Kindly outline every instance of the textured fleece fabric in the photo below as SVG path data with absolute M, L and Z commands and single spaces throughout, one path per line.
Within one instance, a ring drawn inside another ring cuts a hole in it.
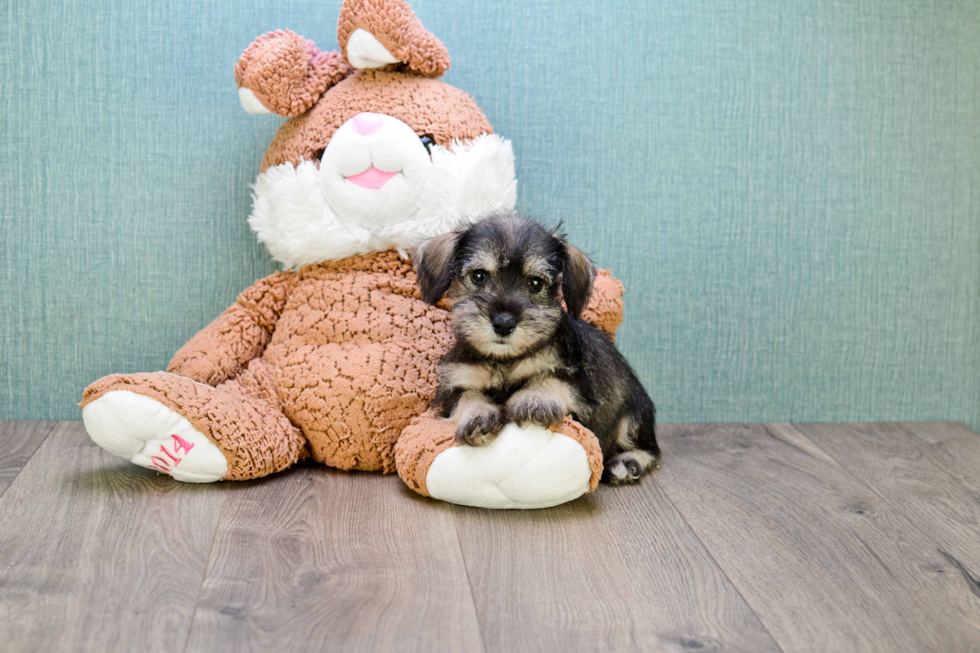
M 338 52 L 321 52 L 313 42 L 288 30 L 278 30 L 257 38 L 242 54 L 234 70 L 236 82 L 240 88 L 249 88 L 258 100 L 270 110 L 283 117 L 296 116 L 306 112 L 320 97 L 325 91 L 348 75 L 353 70 Z
M 356 72 L 334 86 L 305 114 L 292 118 L 282 125 L 263 157 L 261 170 L 286 162 L 297 165 L 303 160 L 318 161 L 334 133 L 346 122 L 358 113 L 367 112 L 390 115 L 404 122 L 420 136 L 429 135 L 439 145 L 451 149 L 454 141 L 473 139 L 483 134 L 493 133 L 492 127 L 472 97 L 463 91 L 439 80 L 380 70 L 365 70 Z
M 392 64 L 389 68 L 409 71 L 431 77 L 441 76 L 450 67 L 450 57 L 444 45 L 423 27 L 408 4 L 402 0 L 349 0 L 343 3 L 338 22 L 337 41 L 346 59 L 348 39 L 358 27 L 372 34 L 401 64 Z
M 91 385 L 84 393 L 82 407 L 112 390 L 126 390 L 150 397 L 184 416 L 224 452 L 229 466 L 228 479 L 256 478 L 286 468 L 305 455 L 307 445 L 313 460 L 341 469 L 396 471 L 395 445 L 405 427 L 425 411 L 436 389 L 439 360 L 453 342 L 448 310 L 422 303 L 412 265 L 392 250 L 304 267 L 295 272 L 275 273 L 242 292 L 237 301 L 177 352 L 165 373 L 110 375 Z M 618 325 L 621 320 L 620 286 L 599 286 L 590 307 L 601 323 Z M 418 477 L 428 465 L 403 452 L 408 478 Z M 432 419 L 429 427 L 441 429 L 441 420 Z M 612 307 L 612 316 L 595 308 Z M 428 448 L 416 450 L 424 457 Z
M 308 455 L 307 443 L 301 433 L 285 416 L 263 361 L 256 359 L 236 376 L 215 388 L 184 377 L 162 372 L 106 376 L 86 388 L 81 404 L 82 409 L 111 392 L 122 390 L 153 399 L 188 420 L 193 427 L 219 448 L 227 460 L 228 471 L 223 480 L 244 480 L 262 477 L 286 469 Z
M 580 317 L 606 332 L 615 340 L 615 334 L 623 319 L 623 303 L 624 287 L 619 280 L 611 276 L 610 269 L 600 269 L 597 273 L 594 283 L 594 291 L 589 303 L 583 311 Z

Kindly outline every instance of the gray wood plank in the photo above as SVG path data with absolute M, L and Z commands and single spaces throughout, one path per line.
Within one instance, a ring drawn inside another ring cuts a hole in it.
M 603 487 L 571 504 L 541 511 L 491 511 L 455 506 L 454 513 L 487 651 L 504 653 L 523 651 L 658 651 L 724 650 L 760 653 L 780 650 L 657 486 L 649 479 L 639 486 L 615 488 Z
M 933 461 L 959 482 L 973 496 L 976 501 L 980 501 L 980 435 L 958 422 L 903 422 L 902 427 L 926 445 L 925 453 Z
M 479 651 L 482 643 L 449 506 L 411 493 L 397 477 L 343 472 L 310 465 L 276 477 L 235 486 L 219 528 L 187 651 L 325 650 Z
M 59 423 L 51 421 L 46 422 L 30 421 L 0 421 L 0 497 L 6 490 L 46 437 L 55 427 Z
M 942 555 L 949 561 L 946 572 L 961 573 L 968 588 L 975 587 L 974 574 L 980 571 L 980 503 L 943 467 L 932 460 L 927 444 L 910 433 L 902 424 L 894 423 L 836 424 L 772 425 L 768 428 L 783 430 L 788 436 L 795 432 L 801 434 L 832 456 L 836 461 L 876 493 L 897 512 L 902 514 L 935 542 Z
M 980 602 L 956 575 L 945 573 L 949 562 L 941 556 L 932 540 L 806 438 L 758 425 L 668 425 L 661 430 L 666 462 L 655 478 L 784 651 L 972 651 L 980 642 Z
M 219 514 L 221 498 L 217 487 L 180 484 L 111 456 L 89 440 L 81 423 L 65 423 L 55 427 L 0 500 L 0 647 L 12 651 L 178 651 L 185 644 Z

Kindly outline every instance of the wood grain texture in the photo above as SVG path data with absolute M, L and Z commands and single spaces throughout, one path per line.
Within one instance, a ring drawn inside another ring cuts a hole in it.
M 0 426 L 0 495 L 1 497 L 46 437 L 56 426 L 58 422 L 1 421 Z
M 784 651 L 969 651 L 980 645 L 980 602 L 956 574 L 948 574 L 949 562 L 938 552 L 935 542 L 838 464 L 832 457 L 797 432 L 758 425 L 724 426 L 673 425 L 661 430 L 666 460 L 656 479 Z
M 411 493 L 397 477 L 335 471 L 319 466 L 307 466 L 258 482 L 236 484 L 228 495 L 187 651 L 327 650 L 476 651 L 483 647 L 449 506 Z
M 880 498 L 905 517 L 936 543 L 942 556 L 949 562 L 948 571 L 963 574 L 969 590 L 975 587 L 974 575 L 980 573 L 980 505 L 974 496 L 940 464 L 933 460 L 928 445 L 898 423 L 879 423 L 875 424 L 812 424 L 795 426 L 769 425 L 770 429 L 800 433 L 829 454 L 844 468 L 878 494 Z M 980 455 L 974 459 L 974 475 L 980 474 Z M 941 434 L 928 429 L 938 442 L 945 442 Z M 974 433 L 973 440 L 980 441 Z
M 980 650 L 980 577 L 978 518 L 980 436 L 957 424 L 662 426 L 664 466 L 636 487 L 607 488 L 560 508 L 538 511 L 491 511 L 452 506 L 414 495 L 395 477 L 339 472 L 310 464 L 257 482 L 184 485 L 113 458 L 90 442 L 79 423 L 0 425 L 0 469 L 8 469 L 37 440 L 40 445 L 0 498 L 0 651 L 248 651 L 252 650 L 603 651 L 971 651 Z M 6 451 L 12 437 L 20 452 Z
M 180 651 L 184 646 L 214 534 L 222 496 L 212 488 L 182 484 L 112 457 L 89 440 L 80 422 L 56 426 L 0 500 L 0 648 L 6 651 Z
M 902 427 L 925 444 L 924 454 L 939 467 L 956 480 L 969 492 L 976 502 L 980 502 L 980 435 L 958 422 L 902 422 Z
M 596 493 L 560 507 L 537 511 L 491 511 L 456 506 L 453 511 L 487 651 L 505 653 L 520 651 L 660 651 L 721 650 L 755 652 L 778 651 L 777 646 L 656 485 L 649 479 L 640 486 L 618 488 L 600 487 Z

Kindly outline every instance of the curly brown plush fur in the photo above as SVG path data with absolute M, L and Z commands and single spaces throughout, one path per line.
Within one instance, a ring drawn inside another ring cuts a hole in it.
M 243 292 L 236 302 L 180 349 L 164 373 L 112 375 L 93 383 L 83 394 L 83 407 L 110 391 L 123 389 L 152 398 L 182 414 L 224 452 L 229 464 L 227 479 L 257 478 L 288 467 L 309 452 L 314 460 L 341 469 L 396 471 L 395 445 L 405 427 L 424 414 L 436 391 L 439 361 L 453 343 L 448 310 L 422 302 L 412 264 L 391 251 L 309 266 L 295 272 L 275 273 Z M 613 306 L 612 314 L 601 313 L 603 321 L 618 324 L 621 319 L 620 285 L 606 275 L 607 283 L 598 283 L 594 306 Z M 407 476 L 417 479 L 419 463 L 412 460 Z M 429 416 L 424 428 L 438 430 L 438 419 Z

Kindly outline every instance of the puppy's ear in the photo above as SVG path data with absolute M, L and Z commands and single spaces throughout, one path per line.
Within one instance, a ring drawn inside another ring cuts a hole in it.
M 578 319 L 590 299 L 596 274 L 595 266 L 583 252 L 565 242 L 565 256 L 561 290 L 569 315 Z
M 451 232 L 426 241 L 412 252 L 411 259 L 417 275 L 423 301 L 434 305 L 439 301 L 451 284 L 455 275 L 453 260 L 459 235 L 455 232 Z

